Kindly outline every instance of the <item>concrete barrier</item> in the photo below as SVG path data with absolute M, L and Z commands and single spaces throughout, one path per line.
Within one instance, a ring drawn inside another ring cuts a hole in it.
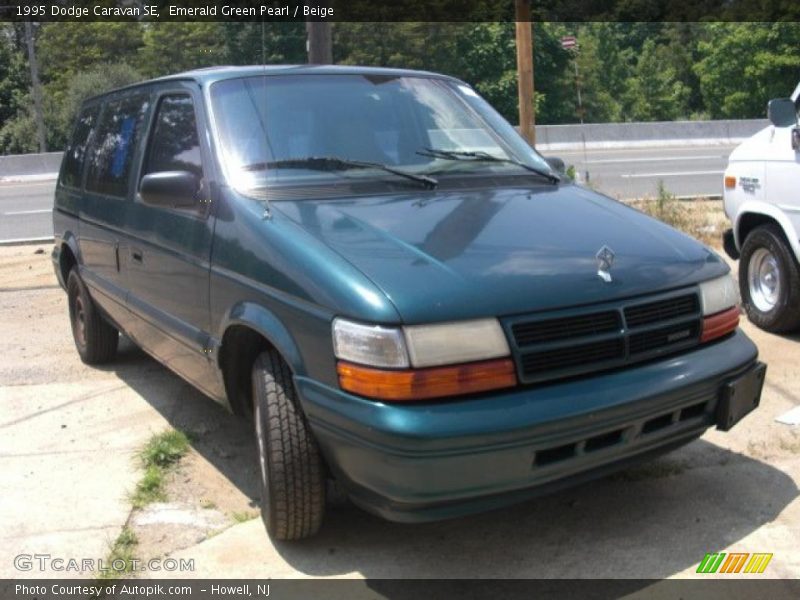
M 546 150 L 557 150 L 580 149 L 585 139 L 587 149 L 614 148 L 626 148 L 648 146 L 706 145 L 717 144 L 736 144 L 749 137 L 770 124 L 766 119 L 748 120 L 688 121 L 620 123 L 597 123 L 561 125 L 540 125 L 536 127 L 536 147 Z
M 63 152 L 52 152 L 41 154 L 7 155 L 0 156 L 0 180 L 22 180 L 39 178 L 44 179 L 56 177 L 61 163 Z

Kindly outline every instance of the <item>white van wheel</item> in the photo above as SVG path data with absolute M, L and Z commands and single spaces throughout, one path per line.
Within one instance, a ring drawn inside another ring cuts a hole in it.
M 787 243 L 779 226 L 772 224 L 758 227 L 749 233 L 743 245 L 740 260 L 739 283 L 744 308 L 751 322 L 760 328 L 773 332 L 785 332 L 794 330 L 800 327 L 800 275 L 797 263 Z

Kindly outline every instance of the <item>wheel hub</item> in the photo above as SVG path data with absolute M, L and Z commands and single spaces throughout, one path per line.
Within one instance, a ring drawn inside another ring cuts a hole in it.
M 780 264 L 774 254 L 766 248 L 758 248 L 751 256 L 748 267 L 748 288 L 750 297 L 753 304 L 760 312 L 768 312 L 774 309 L 778 303 L 781 296 L 781 281 Z

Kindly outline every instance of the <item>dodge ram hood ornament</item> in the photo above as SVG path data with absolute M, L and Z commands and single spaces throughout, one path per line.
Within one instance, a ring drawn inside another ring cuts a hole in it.
M 615 254 L 612 249 L 605 245 L 597 252 L 596 256 L 598 267 L 597 275 L 606 283 L 610 283 L 612 279 L 610 272 L 614 262 Z

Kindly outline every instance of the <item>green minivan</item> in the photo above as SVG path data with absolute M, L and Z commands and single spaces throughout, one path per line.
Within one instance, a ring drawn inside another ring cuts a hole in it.
M 359 506 L 392 520 L 408 522 L 445 518 L 493 508 L 604 474 L 688 443 L 713 425 L 726 431 L 758 405 L 766 370 L 753 343 L 739 329 L 739 297 L 727 263 L 703 244 L 623 204 L 566 180 L 561 160 L 542 157 L 466 83 L 440 74 L 393 69 L 326 66 L 254 66 L 205 69 L 148 81 L 90 99 L 82 107 L 60 171 L 54 205 L 54 270 L 66 291 L 76 348 L 86 364 L 112 361 L 121 333 L 213 399 L 254 423 L 262 485 L 262 514 L 269 533 L 278 540 L 310 537 L 320 528 L 331 481 Z

